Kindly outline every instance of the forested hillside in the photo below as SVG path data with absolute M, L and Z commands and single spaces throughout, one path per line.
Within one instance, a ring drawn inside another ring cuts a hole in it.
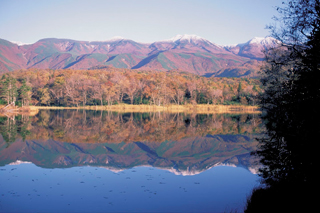
M 145 71 L 125 69 L 118 69 L 109 67 L 105 69 L 95 70 L 40 70 L 36 69 L 30 70 L 20 70 L 0 75 L 1 103 L 4 104 L 15 102 L 19 106 L 35 105 L 40 106 L 74 106 L 97 105 L 111 105 L 123 103 L 132 104 L 142 104 L 165 105 L 174 104 L 178 105 L 187 104 L 232 104 L 255 105 L 255 97 L 261 90 L 260 83 L 258 79 L 222 78 L 213 77 L 208 78 L 188 73 L 173 71 L 164 72 L 154 71 Z

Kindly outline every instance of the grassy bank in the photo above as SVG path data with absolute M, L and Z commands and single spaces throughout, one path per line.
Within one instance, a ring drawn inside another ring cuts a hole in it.
M 36 115 L 39 111 L 39 109 L 35 107 L 32 106 L 28 107 L 19 107 L 15 106 L 13 107 L 9 107 L 5 109 L 3 108 L 5 107 L 4 105 L 0 105 L 0 116 L 4 116 L 11 117 L 19 114 L 32 116 Z
M 90 106 L 68 107 L 44 106 L 32 106 L 28 107 L 32 110 L 41 109 L 55 109 L 59 110 L 64 109 L 75 109 L 98 110 L 104 110 L 120 112 L 163 112 L 176 113 L 180 112 L 189 113 L 208 114 L 221 113 L 259 113 L 261 112 L 257 106 L 232 105 L 209 105 L 205 104 L 201 105 L 202 104 L 196 105 L 170 105 L 166 106 L 148 105 L 138 105 L 118 104 L 120 105 L 104 106 Z

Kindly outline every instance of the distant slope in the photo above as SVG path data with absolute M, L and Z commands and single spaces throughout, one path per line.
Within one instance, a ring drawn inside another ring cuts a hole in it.
M 273 47 L 279 44 L 279 41 L 271 37 L 262 38 L 258 37 L 256 37 L 252 39 L 245 43 L 235 45 L 225 46 L 225 49 L 228 51 L 240 56 L 252 59 L 261 60 L 264 58 L 264 51 L 269 48 Z
M 262 51 L 270 46 L 277 43 L 275 39 L 269 38 L 254 38 L 246 43 L 230 46 L 220 46 L 198 36 L 192 35 L 179 35 L 171 39 L 163 41 L 159 41 L 149 44 L 139 43 L 128 39 L 118 38 L 107 41 L 97 41 L 93 42 L 85 41 L 77 41 L 69 39 L 59 39 L 53 38 L 43 39 L 33 44 L 24 45 L 20 45 L 1 39 L 0 40 L 0 72 L 11 71 L 19 69 L 27 69 L 31 68 L 46 69 L 88 69 L 92 67 L 96 67 L 111 66 L 117 68 L 121 68 L 164 71 L 176 69 L 200 75 L 213 76 L 244 77 L 256 77 L 262 60 L 264 56 Z

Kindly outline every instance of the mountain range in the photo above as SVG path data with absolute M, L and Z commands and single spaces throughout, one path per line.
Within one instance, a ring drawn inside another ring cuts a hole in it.
M 256 77 L 264 57 L 263 50 L 278 43 L 276 39 L 270 37 L 262 38 L 254 38 L 245 43 L 225 46 L 219 45 L 195 35 L 178 35 L 170 39 L 148 43 L 141 43 L 131 40 L 118 37 L 105 41 L 79 41 L 68 39 L 64 39 L 50 38 L 42 39 L 33 44 L 24 44 L 11 42 L 6 40 L 0 39 L 0 72 L 34 68 L 39 69 L 100 69 L 106 67 L 147 70 L 157 70 L 161 71 L 178 70 L 206 76 L 229 77 Z
M 178 175 L 195 175 L 219 165 L 226 165 L 245 168 L 254 173 L 256 172 L 255 158 L 249 153 L 257 147 L 257 143 L 253 136 L 239 135 L 208 135 L 204 137 L 197 137 L 185 138 L 178 141 L 168 141 L 161 143 L 156 142 L 108 143 L 68 143 L 51 139 L 45 140 L 26 140 L 18 139 L 8 147 L 6 143 L 0 135 L 0 167 L 10 164 L 15 164 L 21 162 L 31 162 L 38 166 L 45 168 L 67 168 L 85 166 L 103 167 L 116 172 L 140 166 L 150 166 L 167 170 Z

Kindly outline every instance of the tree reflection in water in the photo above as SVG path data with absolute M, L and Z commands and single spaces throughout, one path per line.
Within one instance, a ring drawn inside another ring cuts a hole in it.
M 1 132 L 4 140 L 0 139 L 0 166 L 17 161 L 31 161 L 38 166 L 51 168 L 60 167 L 70 167 L 87 165 L 108 167 L 110 169 L 121 170 L 143 165 L 148 165 L 168 169 L 177 174 L 196 174 L 206 170 L 217 164 L 224 164 L 240 166 L 255 171 L 254 159 L 249 153 L 256 149 L 257 143 L 255 139 L 261 132 L 263 125 L 258 115 L 252 114 L 231 115 L 223 114 L 206 115 L 198 114 L 139 113 L 118 113 L 105 111 L 65 110 L 41 110 L 35 117 L 8 118 L 2 119 L 0 127 L 4 130 L 9 128 L 17 130 L 8 141 L 7 132 Z
M 25 115 L 8 118 L 2 118 L 0 121 L 1 132 L 4 138 L 8 143 L 13 142 L 16 138 L 44 140 L 52 139 L 65 142 L 74 143 L 111 143 L 141 141 L 158 142 L 162 142 L 168 140 L 179 140 L 186 137 L 205 136 L 209 134 L 213 135 L 218 134 L 257 134 L 261 132 L 262 124 L 261 120 L 258 115 L 254 114 L 196 114 L 153 113 L 119 113 L 107 111 L 65 110 L 40 110 L 38 114 L 32 118 Z

